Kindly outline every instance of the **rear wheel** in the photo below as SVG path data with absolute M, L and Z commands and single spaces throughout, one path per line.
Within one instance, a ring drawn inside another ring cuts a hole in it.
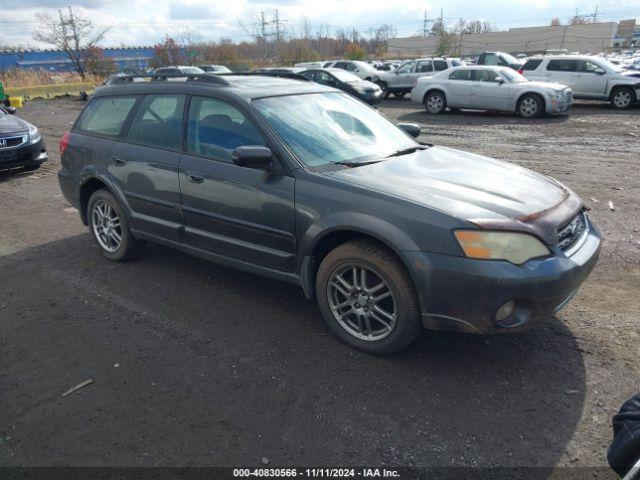
M 364 240 L 356 240 L 341 245 L 327 255 L 320 266 L 316 280 L 317 300 L 325 321 L 333 333 L 344 342 L 353 347 L 369 353 L 381 355 L 390 354 L 403 348 L 416 339 L 422 330 L 419 306 L 411 279 L 405 268 L 394 254 L 376 243 Z
M 533 94 L 524 94 L 520 99 L 517 106 L 517 112 L 524 118 L 528 118 L 528 119 L 540 117 L 544 112 L 544 103 L 542 99 L 539 95 Z
M 610 102 L 613 107 L 617 109 L 627 109 L 631 107 L 636 101 L 636 97 L 635 92 L 632 88 L 626 87 L 622 87 L 614 90 L 611 95 Z
M 438 91 L 430 92 L 425 96 L 424 103 L 427 112 L 431 114 L 438 114 L 443 113 L 446 109 L 446 99 L 443 93 Z
M 90 230 L 104 257 L 112 261 L 121 261 L 135 257 L 142 253 L 146 242 L 137 240 L 131 234 L 127 220 L 122 209 L 113 195 L 105 189 L 99 189 L 92 194 L 88 203 L 88 222 Z

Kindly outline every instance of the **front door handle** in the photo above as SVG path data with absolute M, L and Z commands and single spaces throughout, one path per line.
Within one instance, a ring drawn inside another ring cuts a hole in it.
M 126 164 L 127 162 L 125 159 L 120 157 L 114 156 L 113 158 L 112 156 L 113 163 L 117 166 L 122 166 Z
M 186 178 L 187 176 L 188 181 L 198 184 L 203 183 L 204 179 L 204 177 L 190 173 L 186 173 Z

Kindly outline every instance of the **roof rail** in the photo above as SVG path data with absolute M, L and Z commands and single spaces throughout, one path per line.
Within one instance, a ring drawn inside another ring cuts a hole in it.
M 220 76 L 209 73 L 202 73 L 194 74 L 180 73 L 174 74 L 163 73 L 159 74 L 145 74 L 139 75 L 135 74 L 125 75 L 116 75 L 108 80 L 108 84 L 122 84 L 135 82 L 135 79 L 148 79 L 151 81 L 166 81 L 170 79 L 182 79 L 186 78 L 187 81 L 209 83 L 217 85 L 229 85 L 228 81 Z
M 282 71 L 260 71 L 256 72 L 239 72 L 220 74 L 222 76 L 265 76 L 281 78 L 285 78 L 306 81 L 311 81 L 310 79 L 298 73 Z

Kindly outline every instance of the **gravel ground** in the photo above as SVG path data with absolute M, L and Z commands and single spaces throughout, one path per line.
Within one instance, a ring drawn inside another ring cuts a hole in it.
M 638 324 L 640 281 L 640 110 L 618 112 L 600 104 L 578 103 L 569 116 L 526 121 L 509 115 L 469 112 L 430 116 L 406 100 L 386 100 L 380 110 L 395 120 L 421 123 L 425 141 L 505 159 L 555 177 L 582 196 L 605 237 L 601 260 L 573 302 L 555 317 L 527 333 L 482 337 L 464 334 L 427 332 L 406 351 L 388 358 L 376 358 L 351 350 L 330 336 L 315 307 L 295 287 L 224 268 L 154 245 L 139 261 L 113 265 L 102 259 L 74 210 L 63 201 L 57 183 L 57 142 L 84 104 L 64 99 L 29 102 L 20 114 L 43 129 L 51 154 L 51 162 L 32 174 L 0 174 L 0 353 L 0 465 L 156 466 L 161 465 L 259 465 L 266 456 L 270 466 L 305 465 L 482 466 L 590 467 L 595 478 L 616 478 L 604 468 L 611 435 L 610 419 L 624 400 L 640 389 L 640 343 Z M 64 398 L 61 393 L 89 378 L 94 383 Z

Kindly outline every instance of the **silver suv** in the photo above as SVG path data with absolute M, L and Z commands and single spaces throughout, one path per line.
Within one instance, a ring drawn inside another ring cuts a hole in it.
M 392 93 L 399 98 L 410 92 L 415 83 L 418 78 L 432 76 L 439 72 L 450 68 L 465 65 L 461 60 L 452 58 L 437 58 L 429 57 L 408 61 L 402 64 L 392 72 L 384 73 L 380 72 L 375 80 L 385 93 L 385 97 Z
M 619 109 L 631 108 L 640 99 L 640 79 L 626 74 L 622 70 L 605 59 L 593 56 L 565 55 L 567 56 L 557 56 L 535 57 L 528 60 L 520 71 L 529 80 L 560 83 L 569 86 L 572 90 L 575 98 L 609 101 L 614 108 Z

